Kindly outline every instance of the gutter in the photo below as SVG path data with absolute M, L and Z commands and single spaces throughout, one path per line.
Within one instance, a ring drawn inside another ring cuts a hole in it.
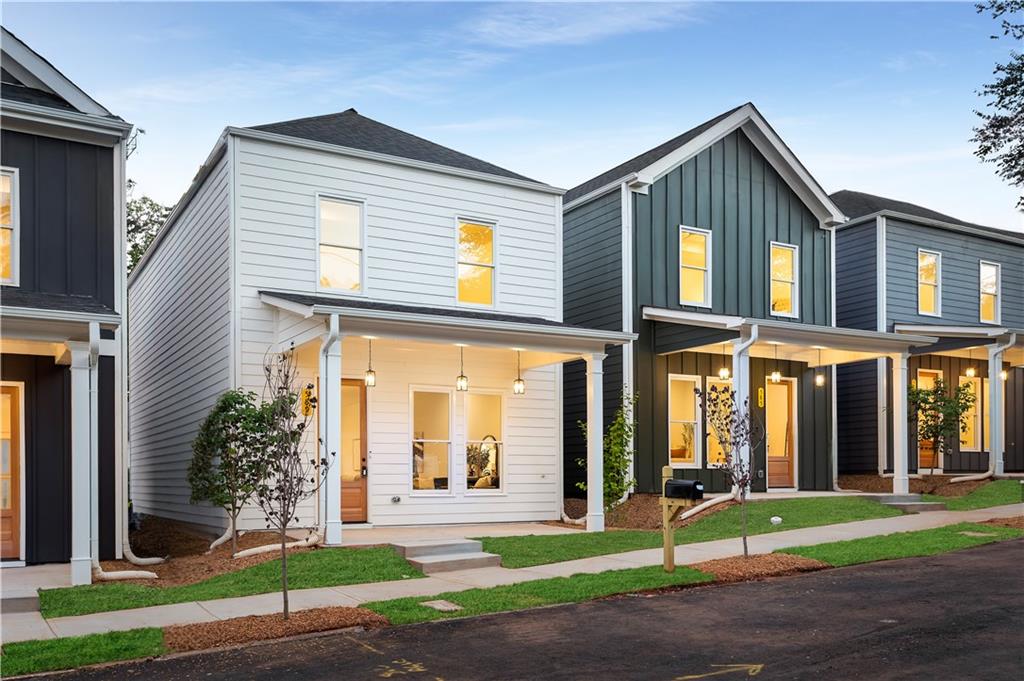
M 58 122 L 64 126 L 88 131 L 111 135 L 122 139 L 126 138 L 134 126 L 130 123 L 118 119 L 30 104 L 3 98 L 2 105 L 5 116 L 40 122 Z
M 1018 235 L 1014 232 L 993 227 L 986 229 L 929 218 L 914 215 L 886 209 L 852 219 L 836 227 L 840 230 L 861 225 L 879 218 L 889 218 L 916 223 L 921 225 L 1009 243 L 1024 246 L 1024 234 Z

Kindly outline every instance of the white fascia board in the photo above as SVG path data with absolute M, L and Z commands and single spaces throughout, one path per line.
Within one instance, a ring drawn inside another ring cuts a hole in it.
M 671 309 L 643 307 L 643 318 L 647 320 L 689 325 L 728 330 L 735 329 L 746 321 L 743 317 L 684 311 Z
M 944 337 L 990 337 L 994 338 L 1014 333 L 1024 333 L 1024 331 L 1005 327 L 975 326 L 931 325 L 905 324 L 896 324 L 894 328 L 897 334 L 923 334 Z
M 512 186 L 554 195 L 563 195 L 566 190 L 541 183 L 522 180 L 476 171 L 468 170 L 427 162 L 321 142 L 262 131 L 229 126 L 226 130 L 228 134 L 244 138 L 308 149 L 424 170 L 508 186 Z
M 121 315 L 114 314 L 91 313 L 72 311 L 37 308 L 9 307 L 4 306 L 2 310 L 3 318 L 47 321 L 66 322 L 99 323 L 103 329 L 115 329 L 121 325 Z
M 134 125 L 119 119 L 70 111 L 4 99 L 2 103 L 5 129 L 21 123 L 21 127 L 28 125 L 53 128 L 54 132 L 51 136 L 74 134 L 90 137 L 84 140 L 94 144 L 106 144 L 111 146 L 119 140 L 127 137 Z
M 314 306 L 299 303 L 266 293 L 260 293 L 260 298 L 261 302 L 302 317 L 307 318 L 311 317 L 314 313 Z
M 630 174 L 608 183 L 563 205 L 564 212 L 570 210 L 575 207 L 586 203 L 594 199 L 619 189 L 623 183 L 631 184 L 638 179 L 638 173 L 630 173 Z
M 1017 245 L 1024 246 L 1024 233 L 1019 236 L 1007 230 L 997 232 L 913 215 L 896 211 L 884 210 L 855 218 L 839 226 L 839 229 L 848 228 L 886 217 L 973 236 L 995 240 Z

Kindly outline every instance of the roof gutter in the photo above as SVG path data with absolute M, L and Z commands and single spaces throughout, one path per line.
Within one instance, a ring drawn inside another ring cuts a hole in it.
M 836 227 L 841 230 L 874 221 L 879 217 L 892 218 L 917 223 L 922 225 L 1010 243 L 1024 246 L 1024 234 L 1018 236 L 1012 232 L 995 228 L 989 228 L 994 231 L 955 223 L 923 217 L 901 212 L 885 209 L 854 218 Z
M 132 129 L 134 125 L 120 119 L 101 116 L 41 106 L 7 99 L 2 99 L 4 117 L 18 118 L 38 122 L 58 122 L 64 126 L 90 132 L 97 132 L 122 138 L 126 138 Z

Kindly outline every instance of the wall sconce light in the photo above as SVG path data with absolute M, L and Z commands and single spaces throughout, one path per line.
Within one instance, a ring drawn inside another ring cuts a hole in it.
M 456 391 L 468 391 L 469 382 L 468 378 L 464 373 L 464 346 L 460 345 L 460 373 L 456 380 Z
M 1000 371 L 1000 379 L 1005 382 L 1008 378 L 1008 371 L 1004 369 Z
M 375 372 L 372 368 L 372 338 L 368 338 L 368 364 L 367 369 L 364 374 L 364 383 L 366 387 L 374 387 L 376 384 L 376 376 Z
M 517 376 L 513 383 L 513 393 L 516 395 L 521 395 L 525 394 L 526 388 L 525 383 L 521 376 L 521 352 L 517 349 L 516 354 Z

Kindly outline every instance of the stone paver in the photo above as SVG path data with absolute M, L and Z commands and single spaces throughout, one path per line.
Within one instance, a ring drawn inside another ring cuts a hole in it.
M 371 601 L 405 597 L 431 596 L 443 593 L 583 573 L 593 573 L 662 563 L 662 548 L 653 548 L 518 569 L 492 567 L 454 572 L 417 579 L 290 591 L 291 603 L 294 610 L 337 605 L 354 605 Z M 280 607 L 280 595 L 276 593 L 236 598 L 161 606 L 39 621 L 24 619 L 20 625 L 7 623 L 18 615 L 4 616 L 3 639 L 9 641 L 76 635 L 151 626 L 164 626 L 217 620 L 230 617 L 277 612 Z M 963 512 L 945 511 L 790 530 L 750 537 L 748 541 L 750 553 L 765 553 L 784 548 L 930 528 L 1024 514 L 1024 503 Z M 680 565 L 737 555 L 741 550 L 740 539 L 730 539 L 676 546 L 676 562 Z M 42 628 L 53 629 L 48 637 Z

